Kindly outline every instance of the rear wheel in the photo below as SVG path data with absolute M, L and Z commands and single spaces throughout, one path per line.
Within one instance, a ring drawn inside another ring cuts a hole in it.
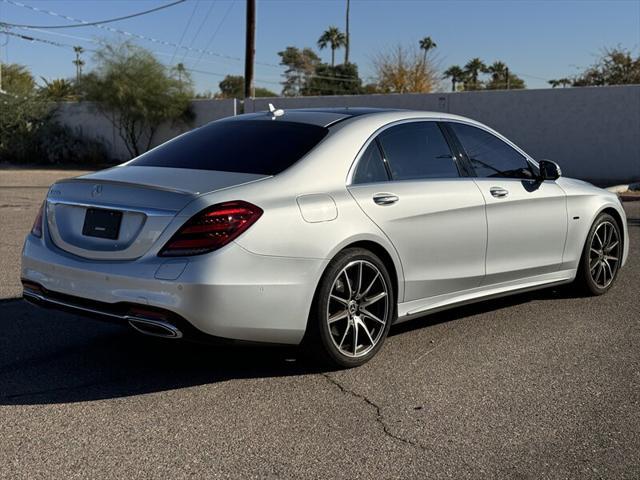
M 622 238 L 619 226 L 611 215 L 603 213 L 596 218 L 589 232 L 583 251 L 576 282 L 587 293 L 593 295 L 602 295 L 610 289 L 616 279 L 620 264 L 622 253 Z
M 391 281 L 386 268 L 380 259 L 368 250 L 357 248 L 352 248 L 343 251 L 334 258 L 323 275 L 315 297 L 309 321 L 306 343 L 323 362 L 342 367 L 354 367 L 364 364 L 374 356 L 382 346 L 389 330 L 395 309 L 395 299 Z

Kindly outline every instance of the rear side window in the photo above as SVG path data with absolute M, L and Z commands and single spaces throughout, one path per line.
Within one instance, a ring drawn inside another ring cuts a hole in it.
M 354 184 L 370 183 L 381 182 L 389 180 L 387 172 L 377 141 L 374 140 L 368 147 L 363 154 L 358 163 L 357 169 L 352 180 Z
M 260 120 L 215 122 L 194 130 L 162 145 L 155 149 L 146 153 L 128 164 L 134 166 L 148 166 L 211 170 L 269 175 L 278 174 L 295 163 L 319 143 L 328 133 L 327 129 L 319 126 L 292 122 Z
M 526 158 L 509 145 L 491 133 L 473 126 L 456 123 L 449 123 L 464 149 L 478 177 L 493 177 L 529 179 L 534 177 L 531 167 Z
M 379 139 L 383 152 L 388 163 L 394 180 L 405 180 L 431 178 L 445 178 L 458 177 L 459 174 L 449 147 L 438 125 L 434 122 L 415 122 L 397 125 L 386 130 L 380 134 Z

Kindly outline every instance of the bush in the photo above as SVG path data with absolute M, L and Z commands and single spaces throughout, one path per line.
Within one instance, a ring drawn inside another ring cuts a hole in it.
M 55 110 L 51 105 L 37 98 L 23 98 L 21 99 L 7 99 L 3 105 L 6 111 L 1 116 L 5 119 L 13 119 L 2 123 L 0 130 L 0 162 L 19 164 L 64 165 L 98 165 L 110 162 L 107 150 L 102 142 L 85 137 L 78 131 L 58 123 L 55 118 Z

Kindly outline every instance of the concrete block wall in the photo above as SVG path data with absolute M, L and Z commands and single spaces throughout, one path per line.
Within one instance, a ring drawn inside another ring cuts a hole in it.
M 112 158 L 121 161 L 129 160 L 131 156 L 111 121 L 98 111 L 91 102 L 65 102 L 59 104 L 57 108 L 57 119 L 61 123 L 78 130 L 87 137 L 101 140 L 107 147 Z M 153 146 L 156 146 L 190 129 L 198 127 L 215 120 L 226 117 L 235 115 L 237 102 L 234 98 L 223 100 L 192 100 L 192 108 L 196 118 L 191 126 L 182 126 L 162 125 L 154 136 Z

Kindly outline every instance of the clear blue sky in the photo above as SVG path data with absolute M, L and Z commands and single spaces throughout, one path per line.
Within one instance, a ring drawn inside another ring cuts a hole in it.
M 640 0 L 508 1 L 463 0 L 459 1 L 396 0 L 379 1 L 351 0 L 351 59 L 359 65 L 362 77 L 366 80 L 372 76 L 372 60 L 377 53 L 398 44 L 411 45 L 429 34 L 438 44 L 437 53 L 442 69 L 454 64 L 464 64 L 469 59 L 477 56 L 488 62 L 500 59 L 526 81 L 529 88 L 548 88 L 546 80 L 574 74 L 578 68 L 590 65 L 603 47 L 623 46 L 638 54 L 640 47 Z M 185 66 L 221 75 L 193 74 L 197 89 L 215 91 L 224 74 L 243 74 L 245 0 L 189 0 L 184 3 L 146 16 L 109 24 L 110 28 L 115 28 L 173 44 L 181 43 L 194 49 L 207 49 L 224 56 L 203 55 L 178 49 L 174 63 L 184 58 Z M 344 29 L 345 0 L 257 0 L 256 84 L 280 92 L 281 69 L 277 52 L 289 45 L 314 47 L 322 31 L 332 24 Z M 36 77 L 73 77 L 75 70 L 72 49 L 30 42 L 0 34 L 0 59 L 27 65 Z M 170 2 L 145 0 L 20 0 L 23 4 L 88 21 L 99 20 L 137 12 Z M 42 31 L 12 29 L 12 31 L 69 45 L 80 45 L 88 49 L 99 47 L 90 40 L 123 38 L 127 36 L 92 27 Z M 45 25 L 65 24 L 70 21 L 0 1 L 0 22 Z M 170 62 L 176 48 L 170 45 L 137 39 L 137 43 L 157 53 L 161 61 Z M 330 51 L 326 50 L 320 54 L 327 62 L 330 58 Z M 91 53 L 86 53 L 87 69 L 91 68 Z M 193 12 L 191 25 L 185 29 Z

